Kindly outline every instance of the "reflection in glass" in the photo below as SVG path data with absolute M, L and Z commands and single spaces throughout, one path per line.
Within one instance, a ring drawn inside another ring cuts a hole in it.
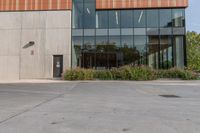
M 141 65 L 141 64 L 144 65 L 147 63 L 146 60 L 146 36 L 134 36 L 134 47 L 132 47 L 136 49 L 137 56 L 136 54 L 136 57 L 134 59 L 134 64 Z
M 81 67 L 82 66 L 81 62 L 82 58 L 82 54 L 80 53 L 82 53 L 83 41 L 83 37 L 73 37 L 72 40 L 72 67 Z
M 96 20 L 95 17 L 96 17 L 95 10 L 95 2 L 90 0 L 83 0 L 85 1 L 84 6 L 84 28 L 88 29 L 91 28 L 95 28 L 95 23 L 96 25 L 95 20 Z
M 161 36 L 160 39 L 160 68 L 166 69 L 170 67 L 172 67 L 172 46 L 171 42 L 172 44 L 171 36 Z
M 120 28 L 120 21 L 121 23 L 120 15 L 120 11 L 109 11 L 109 28 Z
M 160 12 L 160 27 L 172 27 L 172 16 L 171 13 L 172 15 L 171 9 L 161 9 Z
M 96 50 L 94 37 L 84 37 L 84 41 L 82 53 L 82 59 L 83 57 L 82 62 L 84 68 L 94 68 L 95 66 L 95 54 Z
M 149 67 L 153 68 L 158 69 L 159 65 L 158 61 L 159 59 L 158 55 L 159 57 L 159 36 L 148 36 L 148 41 L 147 39 L 148 47 L 148 61 Z
M 172 13 L 173 27 L 181 27 L 185 26 L 185 20 L 184 9 L 172 9 Z
M 121 13 L 121 27 L 124 28 L 129 28 L 133 27 L 133 11 L 131 10 L 122 10 Z
M 174 58 L 173 56 L 174 60 L 174 63 L 176 67 L 180 68 L 184 68 L 184 43 L 183 36 L 175 36 L 173 40 L 173 48 Z
M 108 27 L 108 11 L 97 11 L 96 14 L 96 28 L 107 29 Z
M 106 69 L 108 66 L 107 52 L 105 51 L 107 51 L 106 48 L 108 44 L 108 37 L 106 36 L 99 36 L 101 37 L 96 37 L 96 68 L 99 69 Z
M 146 27 L 146 11 L 144 10 L 135 10 L 134 13 L 134 27 Z
M 133 36 L 122 36 L 121 38 L 122 46 L 121 50 L 123 54 L 123 65 L 132 65 L 134 61 L 134 58 L 138 59 L 140 57 L 136 57 L 138 56 L 138 53 L 135 47 L 133 47 Z
M 72 27 L 74 28 L 81 29 L 83 28 L 83 1 L 79 0 L 74 0 L 73 3 L 73 23 Z
M 158 16 L 159 18 L 158 10 L 154 9 L 155 10 L 147 10 L 147 27 L 158 27 L 159 25 L 158 26 L 159 21 Z

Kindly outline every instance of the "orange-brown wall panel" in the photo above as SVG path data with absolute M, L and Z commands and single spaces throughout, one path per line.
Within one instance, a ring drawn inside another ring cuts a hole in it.
M 96 0 L 96 8 L 100 10 L 103 9 L 118 9 L 135 8 L 165 8 L 182 7 L 187 7 L 188 5 L 188 0 Z
M 0 0 L 0 11 L 18 11 L 35 10 L 71 10 L 72 8 L 72 0 Z

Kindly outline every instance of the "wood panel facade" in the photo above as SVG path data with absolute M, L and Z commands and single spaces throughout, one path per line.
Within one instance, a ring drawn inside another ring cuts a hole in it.
M 188 0 L 96 0 L 96 9 L 102 10 L 105 9 L 123 9 L 132 8 L 130 9 L 137 8 L 135 9 L 140 8 L 170 8 L 187 7 L 188 5 Z
M 72 0 L 0 0 L 0 11 L 20 11 L 37 10 L 71 10 L 72 6 Z

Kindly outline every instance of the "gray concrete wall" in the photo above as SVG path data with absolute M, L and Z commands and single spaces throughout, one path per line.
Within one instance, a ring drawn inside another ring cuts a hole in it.
M 64 65 L 63 70 L 71 66 L 71 19 L 71 11 L 35 11 L 33 12 L 0 12 L 0 66 L 0 80 L 6 79 L 28 79 L 53 78 L 53 55 L 63 55 L 64 59 L 63 61 Z M 22 48 L 31 41 L 33 41 L 36 43 L 32 46 L 27 48 Z

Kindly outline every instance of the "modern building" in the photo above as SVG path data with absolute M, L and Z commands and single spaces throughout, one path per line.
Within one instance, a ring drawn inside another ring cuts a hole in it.
M 178 67 L 183 68 L 186 64 L 185 23 L 185 9 L 188 5 L 188 0 L 0 0 L 0 79 L 34 79 L 60 77 L 64 69 L 75 67 L 102 69 L 108 69 L 118 67 L 125 65 L 145 65 L 157 69 L 166 69 L 172 67 Z

